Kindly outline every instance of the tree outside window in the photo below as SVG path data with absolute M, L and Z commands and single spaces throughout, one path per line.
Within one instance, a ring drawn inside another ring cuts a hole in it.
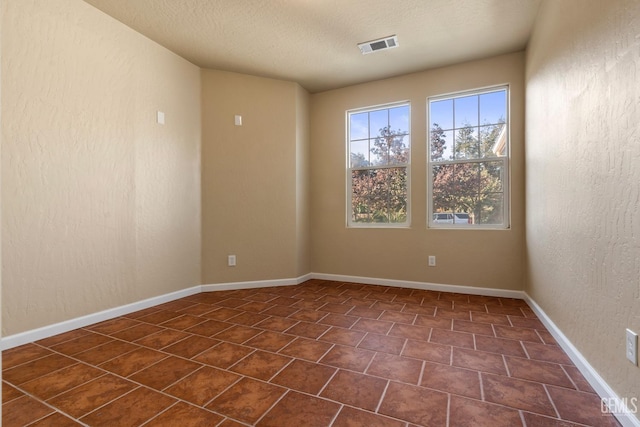
M 409 127 L 410 107 L 407 103 L 362 110 L 348 111 L 348 150 L 349 154 L 348 167 L 349 203 L 348 222 L 349 226 L 388 226 L 408 224 L 409 196 L 408 170 L 410 162 L 410 136 Z

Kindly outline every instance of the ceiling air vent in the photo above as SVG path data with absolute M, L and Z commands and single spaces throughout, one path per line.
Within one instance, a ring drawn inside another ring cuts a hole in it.
M 398 46 L 397 35 L 385 37 L 384 38 L 357 44 L 362 54 L 366 54 L 378 51 L 383 50 L 394 48 Z

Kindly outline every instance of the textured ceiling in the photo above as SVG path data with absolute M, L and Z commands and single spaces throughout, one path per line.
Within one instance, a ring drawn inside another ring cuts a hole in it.
M 99 9 L 197 65 L 202 67 L 296 81 L 311 92 L 316 92 L 524 49 L 529 38 L 540 0 L 223 0 L 84 0 Z M 367 55 L 360 54 L 356 44 L 394 34 L 398 35 L 400 47 Z

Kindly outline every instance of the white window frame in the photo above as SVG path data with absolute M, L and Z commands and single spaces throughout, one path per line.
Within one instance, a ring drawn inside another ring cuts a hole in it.
M 511 153 L 510 146 L 510 132 L 511 128 L 510 107 L 510 84 L 498 85 L 428 97 L 426 105 L 427 125 L 427 227 L 436 229 L 477 230 L 481 229 L 498 230 L 510 229 L 510 157 Z M 431 128 L 433 124 L 431 118 L 431 102 L 439 101 L 494 92 L 499 90 L 506 90 L 505 120 L 506 128 L 506 152 L 505 156 L 464 160 L 442 160 L 433 162 L 431 158 Z M 502 161 L 503 215 L 503 222 L 499 224 L 450 224 L 434 223 L 434 218 L 433 201 L 433 166 L 449 164 L 482 163 L 489 161 L 494 162 Z
M 345 114 L 346 130 L 346 200 L 346 224 L 347 228 L 406 228 L 410 227 L 411 221 L 411 146 L 411 113 L 412 115 L 411 102 L 408 100 L 394 102 L 347 110 Z M 351 168 L 351 142 L 350 119 L 351 115 L 388 109 L 397 108 L 395 107 L 408 106 L 409 112 L 407 131 L 407 136 L 409 143 L 408 162 L 405 164 L 394 164 Z M 352 213 L 352 191 L 353 187 L 352 178 L 352 170 L 369 170 L 384 169 L 387 168 L 406 168 L 406 189 L 407 193 L 406 200 L 406 220 L 401 223 L 393 223 L 359 222 L 353 221 Z

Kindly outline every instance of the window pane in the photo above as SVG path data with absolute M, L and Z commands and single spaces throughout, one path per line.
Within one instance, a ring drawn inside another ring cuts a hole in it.
M 437 101 L 430 103 L 430 124 L 432 127 L 437 124 L 441 128 L 445 130 L 453 129 L 453 102 L 452 98 L 447 100 Z
M 368 117 L 368 113 L 350 114 L 350 140 L 362 139 L 366 139 L 369 137 L 368 132 L 369 128 Z
M 407 169 L 403 168 L 388 168 L 363 171 L 352 171 L 352 221 L 362 223 L 402 223 L 406 221 L 407 217 Z
M 391 129 L 399 133 L 409 134 L 409 105 L 397 107 L 389 110 L 389 124 Z
M 493 92 L 480 95 L 480 125 L 503 123 L 506 121 L 506 90 L 501 90 L 499 91 Z
M 478 125 L 478 95 L 473 95 L 471 96 L 463 97 L 454 99 L 455 127 L 459 129 L 468 125 L 474 126 Z
M 507 152 L 507 139 L 506 124 L 495 124 L 497 125 L 480 126 L 480 143 L 481 157 L 499 157 L 506 156 Z
M 504 223 L 503 212 L 503 195 L 501 194 L 489 194 L 484 197 L 481 203 L 479 203 L 474 213 L 476 224 L 485 224 L 496 225 Z
M 485 194 L 499 192 L 503 192 L 503 178 L 502 174 L 503 170 L 503 164 L 500 160 L 495 162 L 486 162 L 480 163 L 480 171 L 482 178 L 482 182 L 480 187 L 480 191 Z
M 369 118 L 370 124 L 369 126 L 370 138 L 375 138 L 381 135 L 382 130 L 388 126 L 388 110 L 380 110 L 369 112 Z
M 399 135 L 394 131 L 385 130 L 382 135 L 373 140 L 371 148 L 371 160 L 373 165 L 385 165 L 404 164 L 408 163 L 409 149 L 409 137 L 407 136 Z
M 449 212 L 453 211 L 453 200 L 455 196 L 454 185 L 455 187 L 455 165 L 447 164 L 433 166 L 432 176 L 433 192 L 432 202 L 433 206 L 432 209 L 434 213 L 439 212 Z
M 350 147 L 350 163 L 351 167 L 365 167 L 370 165 L 369 154 L 369 140 L 362 141 L 355 141 L 351 142 Z
M 456 131 L 455 145 L 454 150 L 456 159 L 475 159 L 480 157 L 480 150 L 478 136 L 478 128 L 468 126 Z

